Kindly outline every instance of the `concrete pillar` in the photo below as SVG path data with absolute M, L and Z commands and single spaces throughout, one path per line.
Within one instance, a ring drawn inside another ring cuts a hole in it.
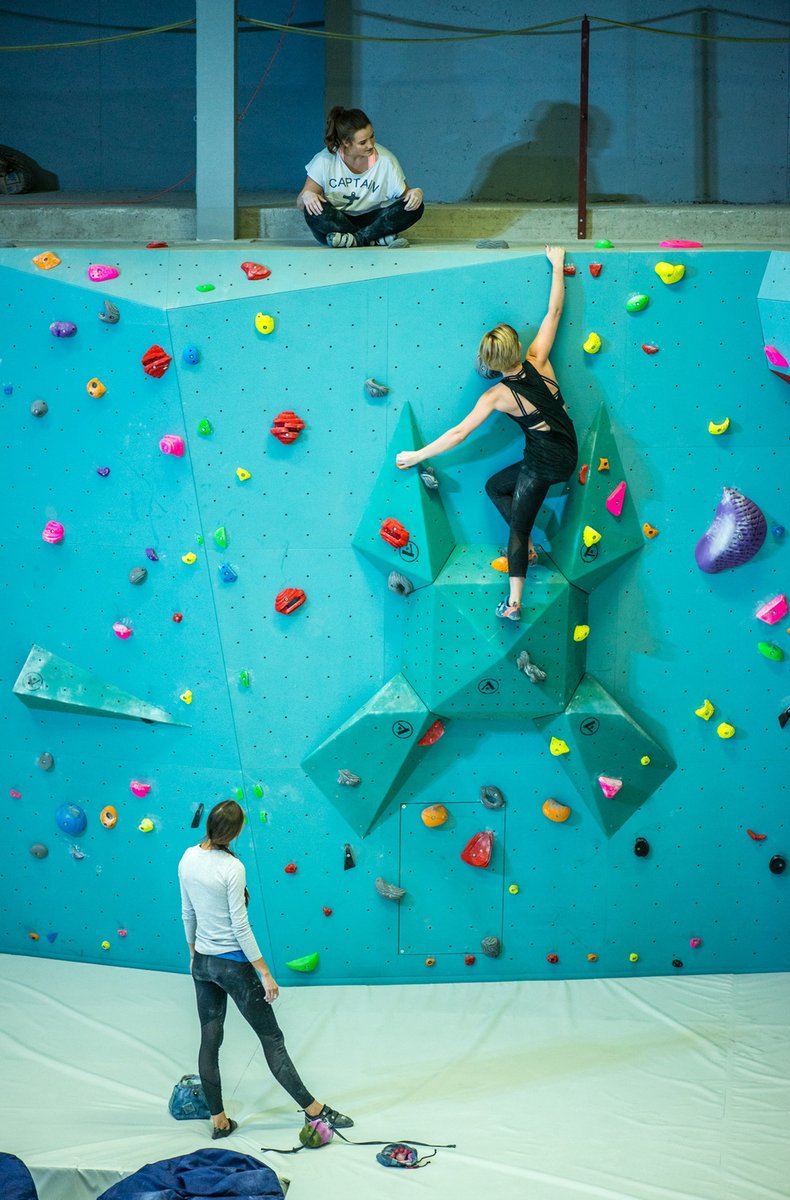
M 236 237 L 237 168 L 236 157 L 236 44 L 237 0 L 196 0 L 197 32 L 196 37 L 196 102 L 197 124 L 196 151 L 196 237 L 198 241 L 216 240 L 233 241 Z

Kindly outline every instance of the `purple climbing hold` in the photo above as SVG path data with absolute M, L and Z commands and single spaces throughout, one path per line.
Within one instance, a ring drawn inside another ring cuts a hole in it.
M 154 562 L 158 561 L 158 556 L 154 548 L 148 546 L 145 550 L 146 555 L 150 561 Z
M 100 467 L 96 469 L 96 473 L 104 478 L 108 477 L 110 474 L 110 468 L 106 467 Z
M 757 554 L 767 537 L 767 522 L 762 512 L 756 504 L 735 489 L 724 487 L 721 500 L 717 508 L 712 524 L 697 544 L 694 557 L 700 569 L 707 573 L 716 573 L 745 564 Z
M 77 332 L 77 327 L 75 323 L 68 321 L 55 321 L 50 324 L 49 329 L 53 337 L 60 338 L 69 338 L 74 336 Z

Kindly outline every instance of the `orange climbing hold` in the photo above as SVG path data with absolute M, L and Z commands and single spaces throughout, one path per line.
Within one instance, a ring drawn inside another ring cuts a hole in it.
M 60 264 L 62 260 L 53 251 L 44 251 L 33 257 L 32 262 L 40 269 L 46 271 L 50 270 Z
M 642 526 L 644 535 L 646 538 L 651 539 L 658 536 L 659 530 L 646 522 Z

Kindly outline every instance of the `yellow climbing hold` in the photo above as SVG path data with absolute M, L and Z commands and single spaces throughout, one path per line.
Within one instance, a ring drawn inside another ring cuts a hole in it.
M 110 948 L 110 942 L 106 940 L 101 942 L 101 949 L 107 952 Z
M 583 350 L 589 354 L 595 354 L 600 351 L 602 344 L 600 336 L 595 332 L 591 332 L 583 344 Z
M 708 427 L 708 432 L 713 435 L 720 435 L 726 432 L 730 425 L 730 418 L 728 417 L 722 422 L 717 424 L 712 421 L 709 422 Z
M 182 562 L 188 565 L 192 565 L 197 561 L 197 557 L 195 553 L 191 551 L 182 556 Z
M 651 758 L 647 755 L 643 755 L 640 760 L 641 765 L 646 766 L 651 764 Z
M 139 832 L 147 833 L 154 830 L 154 823 L 150 818 L 146 817 L 141 820 L 138 826 Z
M 589 636 L 590 630 L 589 625 L 584 624 L 582 625 L 578 625 L 574 628 L 573 635 L 574 641 L 579 642 L 584 641 Z
M 243 482 L 251 478 L 251 473 L 245 469 L 241 467 L 236 469 L 236 475 L 239 481 Z
M 598 472 L 605 472 L 610 470 L 610 466 L 609 461 L 607 457 L 599 457 Z
M 720 738 L 724 739 L 728 739 L 734 736 L 735 733 L 735 729 L 730 723 L 722 722 L 717 728 L 717 733 Z
M 570 752 L 570 748 L 565 741 L 556 737 L 552 736 L 549 747 L 550 753 L 555 756 L 559 756 Z
M 629 953 L 629 961 L 632 963 L 636 963 L 639 959 L 639 955 L 635 952 Z
M 519 892 L 519 886 L 516 884 L 510 884 L 508 890 L 511 895 L 517 895 Z
M 507 573 L 508 569 L 508 560 L 506 556 L 502 555 L 491 561 L 490 566 L 496 571 L 503 573 Z
M 587 524 L 584 528 L 582 536 L 585 547 L 590 547 L 600 541 L 602 534 Z
M 716 709 L 709 699 L 705 699 L 701 707 L 695 710 L 695 714 L 706 721 L 709 721 Z
M 99 398 L 105 394 L 107 389 L 100 379 L 93 377 L 88 382 L 86 385 L 86 389 L 89 395 L 95 398 Z
M 681 264 L 672 264 L 662 261 L 655 265 L 654 271 L 665 284 L 670 285 L 678 282 L 684 277 L 685 271 L 685 266 Z
M 188 705 L 192 703 L 193 698 L 193 694 L 191 690 L 187 689 L 178 698 L 183 702 Z
M 262 334 L 269 334 L 274 331 L 275 324 L 274 319 L 269 315 L 260 312 L 255 315 L 255 327 L 258 332 Z

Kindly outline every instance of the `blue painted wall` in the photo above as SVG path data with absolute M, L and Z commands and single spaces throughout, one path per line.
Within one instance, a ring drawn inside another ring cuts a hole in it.
M 238 793 L 250 815 L 239 849 L 248 867 L 253 924 L 282 982 L 410 981 L 672 973 L 676 957 L 688 972 L 788 970 L 789 874 L 773 875 L 767 861 L 790 850 L 787 810 L 788 736 L 776 719 L 789 702 L 788 661 L 770 663 L 755 648 L 765 638 L 789 651 L 785 621 L 770 629 L 754 618 L 758 605 L 787 588 L 787 541 L 771 537 L 752 563 L 720 575 L 702 575 L 692 555 L 726 485 L 739 488 L 762 508 L 770 524 L 790 524 L 786 505 L 788 384 L 768 370 L 761 346 L 787 337 L 780 297 L 790 298 L 788 255 L 759 252 L 668 252 L 688 269 L 682 282 L 667 288 L 652 269 L 667 252 L 578 251 L 553 361 L 580 433 L 606 403 L 638 513 L 660 533 L 591 595 L 587 668 L 678 762 L 678 769 L 619 832 L 607 839 L 531 722 L 451 720 L 368 838 L 358 838 L 302 771 L 300 761 L 400 669 L 408 654 L 408 602 L 387 590 L 382 573 L 352 550 L 351 541 L 406 400 L 429 439 L 467 412 L 483 386 L 472 365 L 479 335 L 496 320 L 511 320 L 527 335 L 541 317 L 549 283 L 545 257 L 534 252 L 268 253 L 271 279 L 252 284 L 240 269 L 241 251 L 102 251 L 57 247 L 63 263 L 43 274 L 24 249 L 0 250 L 3 320 L 0 381 L 7 516 L 0 666 L 0 715 L 5 746 L 0 951 L 166 969 L 186 964 L 175 872 L 196 808 Z M 34 642 L 180 717 L 184 729 L 27 708 L 10 691 Z M 455 539 L 497 549 L 505 530 L 481 489 L 487 476 L 519 454 L 512 427 L 502 419 L 435 463 Z M 482 872 L 459 861 L 467 838 L 484 827 L 496 830 L 493 865 Z M 274 415 L 293 409 L 307 422 L 300 440 L 285 447 L 268 434 Z M 64 801 L 81 805 L 89 817 L 85 835 L 72 839 L 56 829 L 55 811 Z M 169 350 L 173 364 L 160 380 L 144 375 L 140 360 L 152 342 Z M 286 585 L 305 588 L 308 602 L 289 618 L 274 612 L 274 597 Z M 103 259 L 121 267 L 117 281 L 91 285 L 85 267 Z M 501 787 L 508 807 L 492 814 L 477 799 L 481 784 Z M 440 801 L 451 811 L 447 826 L 426 830 L 419 812 Z M 560 826 L 541 815 L 547 795 L 570 805 L 572 818 Z M 321 957 L 315 975 L 292 975 L 284 963 L 317 950 Z M 400 907 L 375 893 L 378 875 L 407 888 Z M 158 442 L 168 432 L 187 439 L 183 458 L 160 454 Z M 53 518 L 67 529 L 61 545 L 46 545 L 40 531 Z M 47 327 L 56 319 L 76 322 L 76 337 L 56 340 Z M 370 375 L 390 385 L 389 397 L 372 401 L 363 387 Z M 105 298 L 118 304 L 120 323 L 106 326 L 96 316 Z M 626 314 L 625 300 L 636 291 L 651 297 L 644 313 Z M 479 953 L 487 933 L 503 940 L 498 960 Z M 555 496 L 541 523 L 541 540 L 550 546 Z M 581 350 L 591 329 L 604 341 L 595 357 Z M 150 572 L 143 586 L 130 585 L 127 572 L 140 564 Z M 268 337 L 254 329 L 261 310 L 277 322 Z M 708 696 L 717 708 L 707 724 L 693 712 Z M 761 328 L 757 297 L 767 268 L 765 328 Z M 237 583 L 223 583 L 217 569 L 225 561 L 238 569 Z M 104 829 L 98 813 L 116 805 L 118 825 Z M 127 618 L 135 633 L 121 642 L 111 626 Z M 728 434 L 711 437 L 706 426 L 730 416 Z M 131 795 L 132 778 L 152 784 L 147 798 Z M 96 375 L 108 390 L 95 400 L 85 386 Z M 719 719 L 737 728 L 731 741 L 716 736 Z M 632 852 L 637 835 L 651 842 L 647 859 Z M 56 757 L 52 772 L 35 765 L 45 750 Z M 50 848 L 43 861 L 28 853 L 36 841 Z M 220 525 L 229 533 L 227 550 L 213 542 Z M 595 256 L 604 264 L 598 280 L 586 271 Z M 187 345 L 199 349 L 199 363 L 182 361 Z M 43 418 L 29 412 L 37 398 L 49 405 Z M 343 870 L 347 842 L 357 867 Z

